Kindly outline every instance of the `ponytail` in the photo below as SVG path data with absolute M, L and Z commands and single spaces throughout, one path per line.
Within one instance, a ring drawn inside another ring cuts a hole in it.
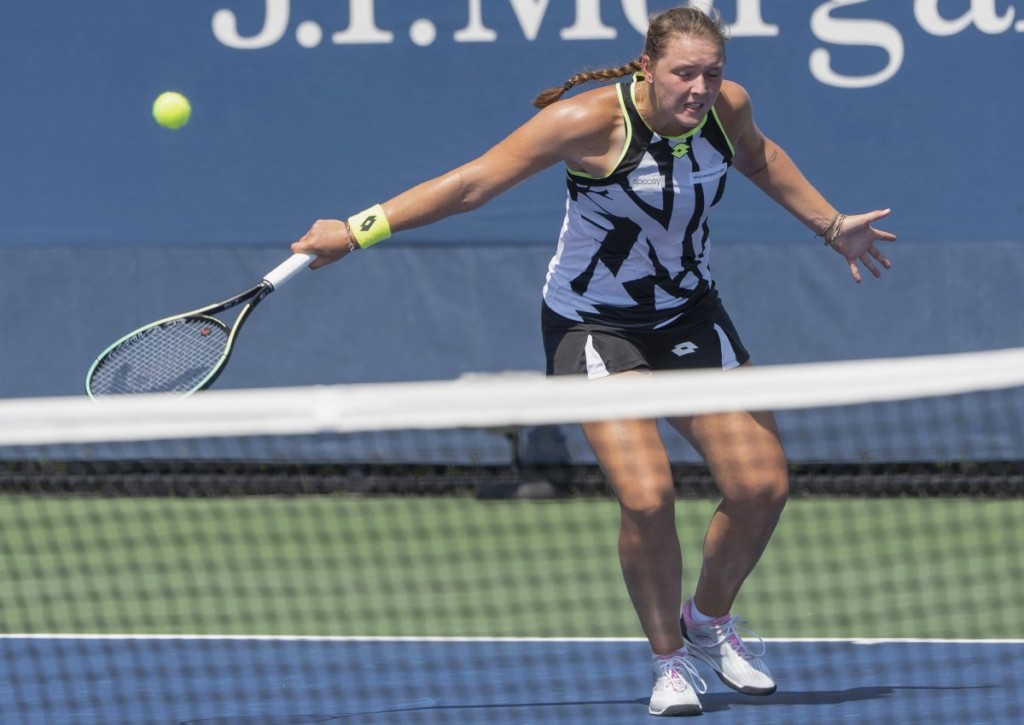
M 641 63 L 639 58 L 617 68 L 609 68 L 598 70 L 587 71 L 573 75 L 561 86 L 548 88 L 539 93 L 532 103 L 537 108 L 543 108 L 557 101 L 567 92 L 577 85 L 593 81 L 607 81 L 630 75 L 641 70 Z

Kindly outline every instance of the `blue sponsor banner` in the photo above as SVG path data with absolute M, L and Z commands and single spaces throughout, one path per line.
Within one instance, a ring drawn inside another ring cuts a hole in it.
M 0 11 L 3 122 L 0 137 L 0 244 L 158 245 L 290 243 L 316 218 L 350 214 L 472 158 L 531 116 L 533 95 L 585 68 L 616 66 L 639 55 L 648 14 L 676 3 L 655 0 L 258 0 L 9 0 Z M 780 143 L 835 205 L 852 212 L 890 206 L 897 211 L 889 225 L 906 241 L 1015 241 L 1024 225 L 1020 186 L 1024 139 L 1017 127 L 1024 110 L 1019 78 L 1023 67 L 1024 0 L 721 0 L 715 4 L 732 28 L 727 75 L 749 89 L 761 130 Z M 563 171 L 553 167 L 475 213 L 407 233 L 395 242 L 554 243 L 564 206 Z M 716 238 L 747 243 L 805 241 L 808 233 L 736 173 L 716 222 Z M 150 103 L 168 88 L 188 95 L 195 109 L 190 124 L 176 132 L 159 128 L 150 117 Z

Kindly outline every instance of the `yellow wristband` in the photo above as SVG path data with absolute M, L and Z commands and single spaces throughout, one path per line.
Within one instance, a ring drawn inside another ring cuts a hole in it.
M 348 218 L 348 222 L 352 236 L 361 249 L 365 249 L 391 236 L 390 224 L 381 205 L 379 204 Z

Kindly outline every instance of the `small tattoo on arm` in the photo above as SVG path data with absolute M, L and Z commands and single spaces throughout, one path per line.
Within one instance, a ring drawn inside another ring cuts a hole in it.
M 749 173 L 744 174 L 749 178 L 752 178 L 766 169 L 776 160 L 778 154 L 777 150 L 773 149 L 770 156 L 762 166 L 755 170 Z

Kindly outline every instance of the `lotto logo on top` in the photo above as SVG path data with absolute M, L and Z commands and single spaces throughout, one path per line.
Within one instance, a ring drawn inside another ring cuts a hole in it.
M 410 42 L 423 48 L 441 42 L 463 44 L 508 42 L 523 39 L 533 42 L 611 41 L 624 36 L 641 36 L 646 32 L 649 14 L 658 9 L 645 0 L 577 0 L 557 6 L 549 0 L 452 0 L 444 5 L 446 28 L 451 26 L 452 11 L 458 14 L 457 28 L 440 33 L 437 20 L 426 16 L 441 5 L 433 3 L 402 3 L 410 17 L 395 21 L 396 6 L 381 0 L 334 0 L 333 21 L 302 17 L 306 7 L 297 0 L 264 0 L 261 6 L 248 0 L 223 0 L 227 6 L 214 11 L 211 26 L 215 39 L 226 47 L 241 50 L 261 50 L 283 42 L 290 33 L 300 47 L 312 49 L 328 42 L 339 47 Z M 808 71 L 819 83 L 840 88 L 862 88 L 880 85 L 895 77 L 905 62 L 907 38 L 918 38 L 921 32 L 943 38 L 973 32 L 989 38 L 1007 33 L 1024 33 L 1024 19 L 1008 0 L 963 0 L 957 4 L 940 0 L 912 0 L 913 23 L 893 8 L 904 4 L 856 0 L 819 0 L 815 2 L 785 3 L 762 0 L 693 0 L 696 5 L 721 10 L 735 43 L 753 37 L 781 39 L 784 27 L 790 34 L 809 28 L 814 40 L 808 59 Z M 388 23 L 380 22 L 378 10 L 388 10 Z

